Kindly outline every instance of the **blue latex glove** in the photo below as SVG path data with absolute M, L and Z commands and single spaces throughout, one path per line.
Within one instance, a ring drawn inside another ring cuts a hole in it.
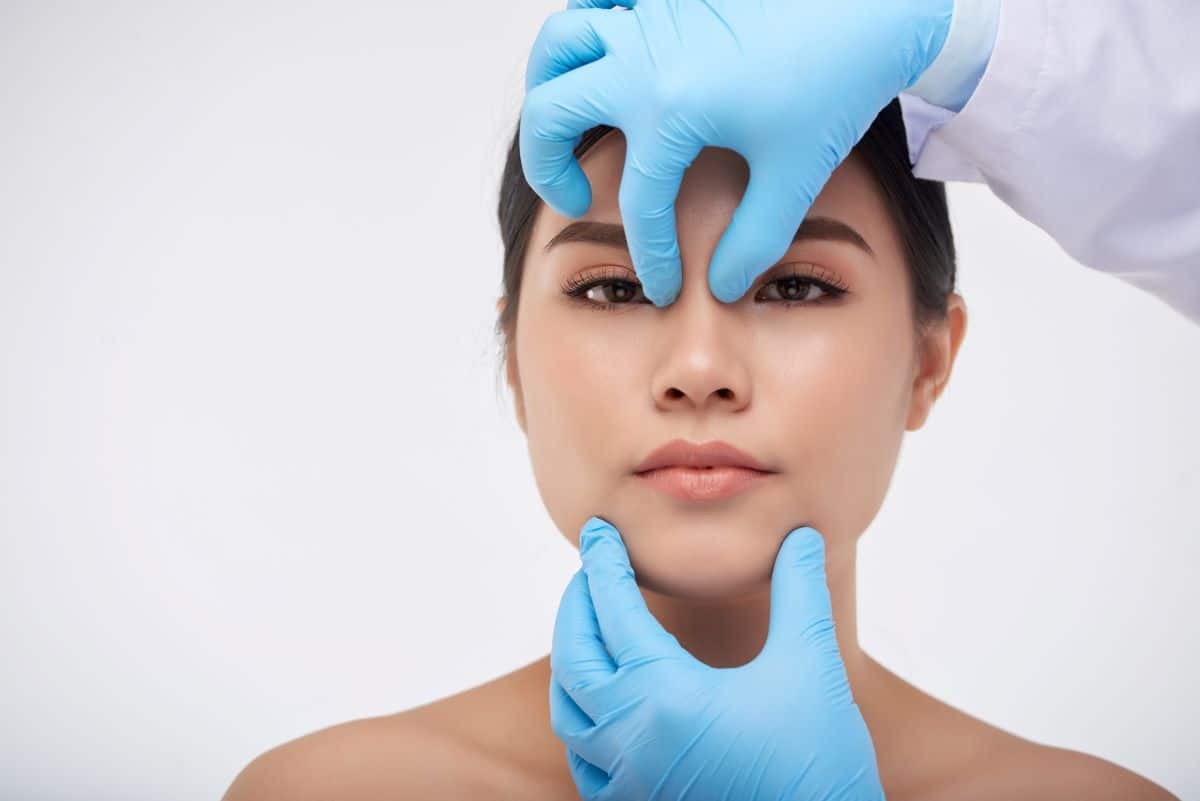
M 565 744 L 570 771 L 581 796 L 589 801 L 717 801 L 880 801 L 884 798 L 871 737 L 852 694 L 836 640 L 824 567 L 824 544 L 820 533 L 808 526 L 791 531 L 777 554 L 772 577 L 769 632 L 765 646 L 752 662 L 733 668 L 713 668 L 692 657 L 646 608 L 618 531 L 602 519 L 592 517 L 581 530 L 582 569 L 568 583 L 557 614 L 551 656 L 550 710 L 553 731 Z
M 711 259 L 708 278 L 712 294 L 726 303 L 741 298 L 758 277 L 782 257 L 817 194 L 886 104 L 915 82 L 940 53 L 953 19 L 954 0 L 572 0 L 570 8 L 549 16 L 538 35 L 528 61 L 519 143 L 525 179 L 547 204 L 568 218 L 582 216 L 591 205 L 591 188 L 572 151 L 583 131 L 602 123 L 620 128 L 627 141 L 627 155 L 618 198 L 635 269 L 646 297 L 659 307 L 673 302 L 681 289 L 682 276 L 674 205 L 684 172 L 705 145 L 731 149 L 746 158 L 752 174 L 745 194 Z

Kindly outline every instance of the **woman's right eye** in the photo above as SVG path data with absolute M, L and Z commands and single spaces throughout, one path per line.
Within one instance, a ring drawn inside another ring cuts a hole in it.
M 622 281 L 606 281 L 587 288 L 581 295 L 593 301 L 618 304 L 632 302 L 641 292 L 640 285 Z
M 594 278 L 584 278 L 569 282 L 563 288 L 563 292 L 591 308 L 602 310 L 639 303 L 651 303 L 643 294 L 640 282 L 608 277 Z

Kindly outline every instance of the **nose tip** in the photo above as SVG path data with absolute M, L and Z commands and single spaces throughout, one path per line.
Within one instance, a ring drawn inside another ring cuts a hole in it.
M 655 378 L 655 403 L 663 410 L 690 408 L 697 410 L 726 407 L 729 411 L 737 411 L 748 405 L 750 398 L 750 382 L 743 355 L 739 350 L 717 343 L 710 335 L 690 340 L 685 338 L 678 340 L 665 357 Z

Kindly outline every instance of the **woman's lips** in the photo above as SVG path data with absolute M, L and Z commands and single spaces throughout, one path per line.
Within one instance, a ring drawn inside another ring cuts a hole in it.
M 670 466 L 637 473 L 638 478 L 649 483 L 654 488 L 681 499 L 691 501 L 719 500 L 731 497 L 754 487 L 773 473 L 736 466 L 716 466 L 708 468 L 697 468 L 681 466 Z

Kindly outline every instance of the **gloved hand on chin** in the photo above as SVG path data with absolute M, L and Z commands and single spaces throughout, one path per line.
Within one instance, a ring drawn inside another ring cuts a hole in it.
M 565 744 L 570 771 L 581 796 L 588 801 L 880 801 L 884 798 L 871 737 L 852 693 L 837 644 L 824 568 L 824 541 L 813 527 L 795 528 L 782 543 L 772 572 L 769 634 L 760 655 L 746 665 L 715 669 L 692 657 L 646 608 L 619 532 L 608 522 L 594 516 L 583 526 L 579 545 L 583 566 L 567 585 L 557 614 L 551 654 L 550 708 L 552 729 Z

